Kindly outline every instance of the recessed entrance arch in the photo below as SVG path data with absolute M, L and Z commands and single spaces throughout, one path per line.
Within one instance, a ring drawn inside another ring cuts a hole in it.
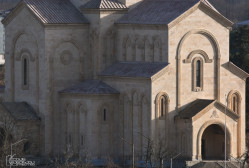
M 203 133 L 201 140 L 201 148 L 202 160 L 224 160 L 225 155 L 225 134 L 224 130 L 220 126 L 216 124 L 211 124 L 213 125 L 208 126 Z M 226 142 L 227 150 L 227 156 L 229 156 L 230 150 L 229 146 L 230 142 L 229 138 L 227 136 L 227 144 Z
M 198 146 L 197 150 L 198 154 L 198 160 L 224 160 L 225 148 L 225 125 L 222 123 L 218 121 L 211 121 L 206 123 L 200 128 L 200 129 L 197 140 Z M 226 131 L 226 149 L 227 159 L 230 158 L 231 148 L 231 134 L 227 126 Z

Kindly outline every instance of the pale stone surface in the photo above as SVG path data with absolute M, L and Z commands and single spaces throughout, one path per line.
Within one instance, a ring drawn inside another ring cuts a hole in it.
M 33 107 L 41 118 L 40 135 L 40 150 L 43 155 L 63 153 L 69 143 L 75 153 L 79 153 L 84 157 L 86 150 L 91 158 L 105 158 L 109 156 L 119 158 L 130 157 L 132 153 L 131 146 L 120 139 L 122 137 L 136 146 L 135 154 L 138 159 L 144 154 L 147 141 L 142 135 L 153 139 L 157 142 L 162 141 L 164 146 L 171 150 L 182 153 L 182 157 L 195 160 L 202 159 L 200 145 L 201 139 L 198 134 L 204 126 L 218 124 L 223 130 L 225 114 L 215 107 L 201 115 L 196 120 L 190 119 L 186 120 L 177 118 L 180 109 L 187 107 L 192 102 L 197 99 L 218 99 L 216 91 L 220 91 L 220 102 L 226 106 L 226 95 L 235 89 L 241 96 L 239 120 L 241 124 L 238 130 L 238 120 L 227 116 L 227 129 L 230 134 L 230 154 L 235 157 L 244 152 L 245 148 L 245 81 L 231 72 L 225 66 L 229 59 L 229 29 L 222 24 L 212 15 L 197 8 L 188 14 L 184 13 L 180 20 L 170 27 L 162 25 L 122 25 L 114 24 L 125 12 L 116 12 L 100 11 L 88 12 L 82 11 L 83 15 L 89 20 L 90 25 L 42 25 L 27 8 L 20 8 L 9 23 L 5 25 L 6 33 L 5 54 L 6 64 L 6 78 L 5 101 L 19 102 L 26 101 Z M 97 74 L 117 61 L 162 62 L 170 63 L 167 67 L 150 78 L 114 77 L 104 77 Z M 86 79 L 99 79 L 120 92 L 120 94 L 84 94 L 60 93 L 60 91 Z M 203 60 L 203 88 L 199 91 L 193 91 L 193 69 L 192 60 L 199 57 Z M 28 71 L 29 83 L 28 89 L 23 88 L 22 84 L 23 76 L 22 58 L 25 53 L 29 56 L 29 67 Z M 165 117 L 159 117 L 160 111 L 160 96 L 165 96 L 167 100 L 167 105 Z M 208 62 L 201 53 L 194 54 L 190 63 L 185 62 L 191 52 L 201 50 L 207 54 Z M 179 59 L 181 71 L 177 71 L 177 54 L 182 55 Z M 125 5 L 130 6 L 136 5 L 137 1 L 127 1 Z M 73 3 L 78 7 L 85 2 L 73 0 Z M 219 118 L 210 117 L 215 109 Z M 220 89 L 216 82 L 218 78 L 217 74 L 220 74 Z M 217 47 L 220 51 L 220 67 L 218 61 Z M 239 142 L 237 130 L 241 131 Z M 221 73 L 216 73 L 218 64 Z M 184 41 L 180 49 L 179 45 L 181 41 Z M 180 81 L 178 81 L 177 75 L 180 75 Z

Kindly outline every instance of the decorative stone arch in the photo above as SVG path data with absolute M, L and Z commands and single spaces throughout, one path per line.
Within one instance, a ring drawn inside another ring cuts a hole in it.
M 80 154 L 85 146 L 87 145 L 85 145 L 87 134 L 88 128 L 87 130 L 88 124 L 87 115 L 87 108 L 86 104 L 80 101 L 80 102 L 77 103 L 76 108 L 76 117 L 75 128 L 78 129 L 74 132 L 76 132 L 76 140 L 77 148 L 75 150 Z M 83 117 L 83 122 L 82 120 Z
M 158 93 L 155 99 L 155 135 L 156 141 L 163 141 L 164 145 L 165 144 L 167 148 L 169 143 L 168 139 L 169 131 L 169 118 L 170 100 L 169 95 L 165 92 L 161 92 L 159 93 Z M 164 107 L 165 109 L 165 116 L 161 117 L 160 116 L 160 110 L 161 98 L 164 97 L 165 101 Z M 163 121 L 164 123 L 164 128 L 161 130 L 165 130 L 160 132 L 159 126 L 161 125 L 158 123 Z M 165 139 L 160 139 L 163 138 Z
M 110 65 L 113 61 L 115 61 L 114 55 L 115 53 L 115 40 L 116 32 L 114 28 L 112 27 L 110 28 L 105 32 L 102 41 L 103 39 L 103 44 L 102 48 L 103 52 L 103 59 L 102 61 L 105 65 L 105 67 Z
M 86 104 L 82 102 L 78 102 L 77 107 L 77 109 L 79 113 L 83 113 L 87 112 L 87 108 Z M 83 110 L 82 108 L 83 106 Z M 81 109 L 82 109 L 82 110 L 81 111 Z
M 170 99 L 167 93 L 165 92 L 161 92 L 157 94 L 155 102 L 156 103 L 155 106 L 156 109 L 155 110 L 156 114 L 155 112 L 155 118 L 159 118 L 159 114 L 160 110 L 159 107 L 160 109 L 160 99 L 163 95 L 166 99 L 166 102 L 164 103 L 168 104 L 166 106 L 165 119 L 168 118 L 169 107 L 170 103 Z
M 153 39 L 153 48 L 154 46 L 153 53 L 153 61 L 155 61 L 155 52 L 157 48 L 159 51 L 159 60 L 156 62 L 161 61 L 162 61 L 162 41 L 160 37 L 158 36 L 154 36 Z
M 178 110 L 181 106 L 181 62 L 182 54 L 181 56 L 182 47 L 187 38 L 194 34 L 200 34 L 206 36 L 213 44 L 215 52 L 215 57 L 217 61 L 216 64 L 216 73 L 217 77 L 216 86 L 216 98 L 219 102 L 220 98 L 220 57 L 221 57 L 220 53 L 220 49 L 219 44 L 217 40 L 214 35 L 210 32 L 206 30 L 202 29 L 194 29 L 196 30 L 192 30 L 186 33 L 180 41 L 177 50 L 176 60 L 177 62 L 177 102 L 176 100 L 177 104 L 176 103 Z
M 131 93 L 131 97 L 133 105 L 133 106 L 136 105 L 140 105 L 140 103 L 138 91 L 135 90 L 137 89 L 132 89 Z M 136 99 L 134 99 L 134 96 L 136 96 Z
M 53 55 L 59 46 L 60 46 L 65 43 L 70 43 L 76 48 L 79 53 L 80 67 L 80 72 L 82 77 L 80 78 L 84 79 L 84 64 L 83 66 L 84 60 L 84 54 L 83 54 L 84 52 L 82 48 L 78 43 L 78 42 L 72 39 L 67 39 L 69 40 L 63 40 L 59 42 L 56 44 L 52 53 L 53 54 L 49 56 L 51 57 L 47 60 L 50 60 L 51 63 L 53 63 L 53 57 L 54 59 Z M 65 50 L 61 53 L 66 52 L 70 52 Z
M 207 63 L 212 63 L 213 60 L 209 58 L 206 52 L 202 50 L 196 50 L 192 51 L 188 56 L 187 59 L 184 60 L 185 63 L 191 63 L 191 61 L 194 56 L 194 55 L 199 54 L 204 58 L 206 64 Z
M 128 35 L 126 35 L 123 39 L 123 45 L 122 43 L 123 51 L 123 61 L 127 61 L 127 55 L 128 57 L 127 52 L 128 48 L 130 47 L 132 53 L 132 50 L 133 46 L 131 37 Z
M 19 53 L 15 56 L 15 52 L 17 42 L 19 38 L 23 35 L 32 36 L 35 42 L 36 50 L 35 54 L 33 57 L 32 54 L 30 54 L 31 58 L 30 60 L 33 62 L 36 60 L 36 96 L 37 110 L 39 110 L 39 48 L 37 40 L 34 34 L 26 32 L 25 30 L 20 30 L 22 31 L 17 32 L 12 40 L 10 54 L 10 68 L 11 66 L 10 74 L 11 78 L 10 82 L 11 86 L 11 95 L 10 97 L 11 101 L 14 101 L 15 93 L 15 72 L 14 74 L 15 66 L 15 58 L 16 56 L 17 61 L 19 56 L 20 58 L 21 54 L 22 53 Z M 23 49 L 23 53 L 25 50 L 28 51 L 30 53 L 30 51 L 26 49 Z
M 227 98 L 228 107 L 233 111 L 238 114 L 239 116 L 239 118 L 237 122 L 237 153 L 238 157 L 241 157 L 243 151 L 241 151 L 241 116 L 240 118 L 241 114 L 241 107 L 242 97 L 239 91 L 235 90 L 231 90 L 228 95 Z M 237 101 L 236 104 L 236 105 L 234 104 L 233 99 L 235 96 Z M 236 107 L 236 110 L 234 111 L 233 106 L 237 106 Z
M 197 152 L 198 160 L 202 160 L 202 145 L 201 147 L 202 141 L 201 143 L 202 139 L 202 136 L 203 134 L 206 129 L 207 128 L 212 125 L 219 125 L 223 130 L 224 132 L 225 130 L 225 124 L 222 122 L 218 120 L 210 120 L 212 121 L 208 121 L 203 124 L 199 130 L 197 137 Z M 226 130 L 228 138 L 228 141 L 230 141 L 229 147 L 230 149 L 230 153 L 232 150 L 232 142 L 231 129 L 227 126 L 226 125 Z
M 203 91 L 204 85 L 204 78 L 203 80 L 204 76 L 203 78 L 204 74 L 204 62 L 202 58 L 201 57 L 197 57 L 193 59 L 192 64 L 192 90 L 196 92 Z M 197 68 L 197 61 L 200 61 L 200 86 L 197 86 L 196 72 Z
M 230 91 L 227 97 L 227 99 L 228 107 L 232 110 L 233 110 L 232 107 L 232 103 L 233 105 L 232 100 L 233 96 L 236 96 L 238 101 L 236 102 L 238 106 L 237 109 L 237 114 L 240 115 L 241 113 L 241 105 L 242 97 L 239 91 L 235 90 L 231 90 L 233 91 Z
M 63 109 L 64 119 L 63 117 L 64 125 L 62 125 L 64 135 L 65 141 L 64 149 L 67 150 L 68 140 L 68 114 L 70 110 L 71 112 L 72 107 L 72 103 L 70 101 L 66 101 Z
M 144 49 L 144 59 L 145 61 L 149 61 L 153 62 L 154 60 L 153 55 L 152 51 L 153 53 L 153 44 L 148 36 L 144 36 L 144 46 L 145 44 Z
M 135 44 L 136 42 L 136 46 L 135 48 L 136 52 L 135 50 L 136 54 L 136 61 L 145 61 L 145 51 L 144 53 L 145 49 L 145 39 L 143 38 L 138 36 L 136 39 Z M 137 52 L 140 51 L 140 55 L 137 55 Z M 139 58 L 142 60 L 137 59 Z
M 113 106 L 109 103 L 105 103 L 107 102 L 103 103 L 99 106 L 98 111 L 98 121 L 103 124 L 110 124 L 112 123 L 113 115 L 112 117 L 113 111 Z M 106 115 L 105 113 L 106 117 L 106 121 L 103 120 L 104 108 L 106 111 Z
M 22 57 L 22 56 L 26 54 L 28 57 L 30 61 L 34 62 L 35 61 L 35 57 L 33 57 L 29 49 L 25 48 L 21 49 L 21 51 L 17 54 L 16 59 L 18 61 L 20 61 Z

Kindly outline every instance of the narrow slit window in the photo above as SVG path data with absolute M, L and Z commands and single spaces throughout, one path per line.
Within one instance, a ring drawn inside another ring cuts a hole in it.
M 29 74 L 27 74 L 28 68 L 27 70 L 28 63 L 26 58 L 24 58 L 23 63 L 23 84 L 25 87 L 28 83 L 27 75 Z
M 200 83 L 201 79 L 201 63 L 199 59 L 196 63 L 196 87 L 201 87 L 201 81 Z
M 83 134 L 81 137 L 81 145 L 83 146 L 84 139 L 83 138 Z
M 233 100 L 233 111 L 236 112 L 236 97 L 234 95 Z
M 161 117 L 165 116 L 164 115 L 164 99 L 162 97 L 161 102 Z
M 104 109 L 103 120 L 106 121 L 106 109 Z

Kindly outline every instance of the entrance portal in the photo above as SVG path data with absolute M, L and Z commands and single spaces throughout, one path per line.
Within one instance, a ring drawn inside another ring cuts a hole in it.
M 208 126 L 203 133 L 201 143 L 202 153 L 202 159 L 205 160 L 224 160 L 225 146 L 225 135 L 224 131 L 219 125 L 215 124 Z M 227 150 L 227 158 L 229 158 L 230 150 L 230 142 L 228 134 L 228 131 L 227 133 L 227 144 L 226 142 Z

